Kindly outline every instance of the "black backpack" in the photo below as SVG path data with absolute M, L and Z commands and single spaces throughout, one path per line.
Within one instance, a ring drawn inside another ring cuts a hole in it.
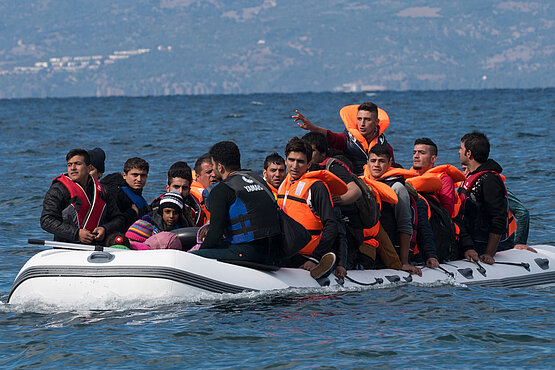
M 434 235 L 434 241 L 438 258 L 440 262 L 452 261 L 458 259 L 459 255 L 455 227 L 451 216 L 435 197 L 430 194 L 422 194 L 428 203 L 431 212 L 430 223 L 432 227 Z
M 376 199 L 373 189 L 368 186 L 364 181 L 349 171 L 354 182 L 362 190 L 362 196 L 358 198 L 354 204 L 357 208 L 361 221 L 362 225 L 364 229 L 369 229 L 375 226 L 379 221 L 381 215 L 379 206 Z M 329 169 L 334 162 L 340 163 L 348 169 L 347 165 L 337 159 L 330 157 L 325 164 L 325 169 L 329 171 Z

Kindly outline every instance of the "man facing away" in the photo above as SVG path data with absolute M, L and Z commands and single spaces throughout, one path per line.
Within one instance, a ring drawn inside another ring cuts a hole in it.
M 213 145 L 209 152 L 215 176 L 219 182 L 204 191 L 205 203 L 211 214 L 210 227 L 200 248 L 192 253 L 205 257 L 226 260 L 239 260 L 259 263 L 270 264 L 274 262 L 275 253 L 280 246 L 281 240 L 281 232 L 278 214 L 274 199 L 264 180 L 249 170 L 241 170 L 240 152 L 236 144 L 230 141 L 224 141 Z
M 502 168 L 495 160 L 489 159 L 490 145 L 489 141 L 485 134 L 478 132 L 473 132 L 462 136 L 459 152 L 461 165 L 466 166 L 469 172 L 466 179 L 458 190 L 462 203 L 460 215 L 464 226 L 472 239 L 474 247 L 466 250 L 464 256 L 468 259 L 478 261 L 478 258 L 487 264 L 493 264 L 496 251 L 509 249 L 513 247 L 513 240 L 507 237 L 508 229 L 508 206 L 507 191 L 500 175 Z
M 277 197 L 278 189 L 281 184 L 285 178 L 286 174 L 285 161 L 278 153 L 274 153 L 268 156 L 267 156 L 264 162 L 263 177 L 275 196 Z
M 308 143 L 294 136 L 287 144 L 285 151 L 288 174 L 278 190 L 278 205 L 288 215 L 306 228 L 311 234 L 311 239 L 306 246 L 290 259 L 284 266 L 302 268 L 311 272 L 311 276 L 316 279 L 320 278 L 329 272 L 335 263 L 334 244 L 338 234 L 338 223 L 334 213 L 332 200 L 328 186 L 333 186 L 338 184 L 344 188 L 343 194 L 346 190 L 346 185 L 334 175 L 326 171 L 318 171 L 308 172 L 312 157 L 312 148 Z M 327 185 L 327 177 L 331 179 Z
M 368 159 L 368 152 L 375 144 L 388 144 L 383 132 L 389 127 L 389 118 L 386 112 L 378 108 L 377 105 L 371 102 L 366 102 L 359 105 L 352 105 L 341 108 L 340 115 L 345 125 L 345 131 L 342 133 L 335 133 L 314 124 L 297 110 L 296 115 L 292 116 L 300 128 L 314 132 L 318 132 L 326 136 L 329 147 L 343 152 L 353 165 L 353 172 L 358 176 L 363 174 L 363 168 Z M 394 152 L 390 146 L 391 153 Z
M 101 148 L 97 147 L 88 151 L 91 163 L 88 167 L 90 175 L 95 177 L 99 182 L 105 171 L 105 157 L 106 159 L 105 153 Z
M 127 160 L 124 164 L 123 173 L 115 173 L 108 175 L 102 179 L 101 183 L 106 189 L 108 194 L 115 199 L 117 205 L 124 217 L 124 230 L 119 230 L 124 232 L 138 219 L 148 213 L 149 209 L 148 204 L 142 195 L 142 192 L 147 180 L 149 168 L 149 164 L 142 158 L 134 157 Z
M 45 196 L 40 222 L 41 226 L 45 231 L 54 234 L 54 240 L 68 242 L 80 242 L 86 244 L 103 241 L 105 236 L 121 229 L 123 222 L 123 216 L 119 211 L 115 202 L 108 197 L 97 179 L 89 174 L 90 157 L 87 151 L 83 149 L 72 149 L 66 156 L 68 172 L 55 178 Z

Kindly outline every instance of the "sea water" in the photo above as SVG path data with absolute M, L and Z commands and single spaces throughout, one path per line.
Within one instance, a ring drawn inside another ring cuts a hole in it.
M 396 161 L 410 168 L 413 142 L 418 137 L 431 137 L 439 146 L 438 164 L 447 163 L 458 165 L 458 150 L 461 136 L 475 129 L 487 133 L 492 145 L 490 156 L 503 165 L 507 185 L 531 211 L 530 244 L 555 244 L 554 158 L 555 126 L 555 89 L 527 90 L 480 90 L 405 92 L 269 94 L 244 95 L 0 100 L 0 260 L 0 366 L 53 368 L 68 367 L 98 368 L 103 367 L 271 368 L 356 367 L 411 368 L 434 367 L 511 367 L 546 368 L 555 366 L 554 343 L 554 288 L 511 289 L 455 286 L 401 286 L 389 289 L 331 290 L 296 290 L 287 292 L 232 295 L 204 295 L 179 301 L 118 303 L 95 309 L 88 303 L 62 308 L 34 304 L 19 306 L 5 304 L 15 276 L 25 261 L 43 248 L 26 244 L 28 238 L 51 239 L 39 226 L 43 197 L 53 178 L 65 170 L 65 155 L 72 147 L 103 148 L 107 154 L 106 173 L 121 172 L 124 160 L 137 155 L 150 163 L 149 179 L 144 193 L 148 201 L 164 191 L 167 168 L 175 161 L 186 160 L 190 165 L 214 143 L 223 140 L 234 140 L 241 150 L 243 167 L 261 171 L 265 156 L 275 151 L 282 154 L 288 138 L 305 134 L 290 118 L 297 109 L 317 124 L 337 132 L 344 128 L 337 113 L 342 106 L 371 100 L 387 111 L 392 124 L 385 134 L 394 148 Z

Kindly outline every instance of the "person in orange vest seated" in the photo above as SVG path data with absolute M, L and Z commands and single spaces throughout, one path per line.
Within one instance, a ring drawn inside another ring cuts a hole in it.
M 488 264 L 493 264 L 496 251 L 509 249 L 513 247 L 513 240 L 508 235 L 509 224 L 508 199 L 506 188 L 500 175 L 502 168 L 497 162 L 489 158 L 490 144 L 486 135 L 479 132 L 465 134 L 461 139 L 459 154 L 461 165 L 466 166 L 469 172 L 467 178 L 458 189 L 462 204 L 460 214 L 463 224 L 473 241 L 473 248 L 468 248 L 464 253 L 465 258 L 477 261 L 479 259 Z
M 204 224 L 210 220 L 210 212 L 206 208 L 203 202 L 203 190 L 218 182 L 214 173 L 212 164 L 209 153 L 205 153 L 196 160 L 195 164 L 193 178 L 194 180 L 191 184 L 190 192 L 197 202 L 202 206 L 204 214 L 204 219 L 201 224 Z
M 441 204 L 453 218 L 456 216 L 456 204 L 460 202 L 455 187 L 455 183 L 467 179 L 461 171 L 449 164 L 445 165 L 435 166 L 438 151 L 437 146 L 430 138 L 419 138 L 414 141 L 413 158 L 413 168 L 419 175 L 435 173 L 439 175 L 442 183 L 442 188 L 434 194 Z
M 387 184 L 394 190 L 398 199 L 398 204 L 382 203 L 380 222 L 394 245 L 400 249 L 398 251 L 402 266 L 402 269 L 411 273 L 421 275 L 421 270 L 409 263 L 409 256 L 411 243 L 411 239 L 413 235 L 413 219 L 411 207 L 411 200 L 408 191 L 404 185 L 403 174 L 410 176 L 414 176 L 409 169 L 392 168 L 392 158 L 390 150 L 386 145 L 378 144 L 370 149 L 367 169 L 365 175 L 372 180 L 378 180 Z
M 347 158 L 353 163 L 353 172 L 358 176 L 363 175 L 363 168 L 366 164 L 368 159 L 368 150 L 377 144 L 388 144 L 384 134 L 389 125 L 389 118 L 386 112 L 371 102 L 365 102 L 359 105 L 350 105 L 342 108 L 340 112 L 345 128 L 344 133 L 336 133 L 316 125 L 297 110 L 292 117 L 299 127 L 314 132 L 318 132 L 326 136 L 329 148 L 336 149 L 344 153 Z M 391 154 L 393 151 L 390 146 Z
M 336 258 L 334 253 L 336 240 L 338 233 L 338 222 L 334 214 L 333 205 L 330 191 L 340 195 L 346 192 L 347 186 L 341 180 L 331 173 L 325 170 L 308 172 L 312 157 L 312 149 L 310 145 L 298 137 L 294 137 L 287 143 L 285 151 L 288 174 L 278 190 L 278 205 L 285 213 L 305 227 L 311 234 L 311 239 L 306 246 L 282 266 L 300 268 L 310 271 L 311 276 L 316 279 L 326 276 L 334 266 Z
M 200 227 L 204 224 L 205 216 L 202 207 L 190 193 L 192 178 L 192 173 L 191 169 L 186 162 L 178 161 L 171 165 L 168 171 L 167 176 L 166 192 L 175 191 L 181 194 L 183 202 L 182 212 L 184 218 L 188 224 L 186 227 L 190 227 L 195 226 Z M 150 207 L 153 211 L 157 210 L 164 194 L 162 194 L 151 202 Z
M 68 172 L 55 178 L 45 196 L 43 204 L 43 209 L 40 220 L 40 225 L 45 231 L 54 234 L 54 240 L 66 242 L 79 242 L 85 244 L 90 244 L 103 241 L 106 236 L 121 229 L 124 222 L 124 218 L 113 199 L 107 196 L 102 186 L 97 179 L 89 174 L 90 157 L 87 151 L 83 149 L 71 149 L 66 156 Z
M 285 178 L 286 174 L 285 161 L 278 153 L 274 153 L 268 156 L 267 156 L 264 162 L 263 175 L 264 179 L 269 186 L 273 193 L 277 200 L 278 189 Z

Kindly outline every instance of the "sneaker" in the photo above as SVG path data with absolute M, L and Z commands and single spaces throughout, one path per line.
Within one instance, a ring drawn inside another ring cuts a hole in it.
M 329 252 L 324 255 L 321 259 L 318 265 L 315 266 L 310 272 L 311 278 L 318 279 L 330 272 L 334 265 L 336 260 L 336 256 L 333 252 Z

